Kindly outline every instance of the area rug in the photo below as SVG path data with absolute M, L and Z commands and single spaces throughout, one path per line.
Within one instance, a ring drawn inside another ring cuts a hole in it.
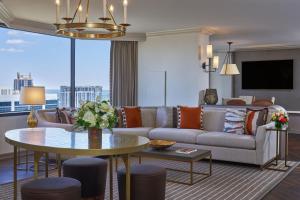
M 262 171 L 258 167 L 252 166 L 218 162 L 213 162 L 212 176 L 197 183 L 191 186 L 168 182 L 166 186 L 166 200 L 257 200 L 261 199 L 279 183 L 300 163 L 297 162 L 287 162 L 291 166 L 288 171 L 284 172 L 275 171 L 266 169 Z M 181 162 L 149 159 L 144 159 L 142 163 L 158 165 L 165 167 L 185 170 L 189 170 L 189 165 Z M 13 183 L 7 183 L 9 184 L 0 185 L 0 199 L 8 200 L 13 199 Z M 181 172 L 170 171 L 168 174 L 168 178 L 186 182 L 189 182 L 189 175 Z M 208 170 L 208 162 L 203 161 L 199 162 L 196 162 L 193 169 L 200 172 L 204 172 Z M 116 172 L 114 175 L 114 192 L 113 194 L 115 200 L 119 199 L 118 196 Z M 105 199 L 109 200 L 108 187 L 108 182 L 107 184 L 106 195 Z M 19 181 L 19 186 L 25 183 L 31 179 Z M 50 176 L 57 176 L 57 171 L 51 171 Z M 278 168 L 284 168 L 284 163 L 280 162 Z M 197 175 L 194 179 L 196 181 L 201 178 L 201 175 Z M 131 163 L 138 162 L 134 158 Z M 20 194 L 19 194 L 17 199 L 21 199 Z M 118 166 L 122 167 L 122 163 Z

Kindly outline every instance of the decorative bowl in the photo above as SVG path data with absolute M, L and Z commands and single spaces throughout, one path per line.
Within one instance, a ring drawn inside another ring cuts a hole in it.
M 163 150 L 167 148 L 172 146 L 173 145 L 177 143 L 175 141 L 161 140 L 151 140 L 150 142 L 150 146 L 154 149 L 159 150 Z

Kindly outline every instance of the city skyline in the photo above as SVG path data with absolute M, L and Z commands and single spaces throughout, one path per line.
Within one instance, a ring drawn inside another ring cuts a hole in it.
M 3 77 L 0 81 L 0 87 L 5 88 L 11 87 L 12 83 L 11 81 L 15 78 L 17 72 L 23 74 L 27 74 L 31 73 L 35 80 L 35 85 L 45 86 L 46 89 L 50 90 L 55 89 L 59 90 L 60 86 L 70 85 L 70 40 L 65 38 L 51 36 L 2 28 L 0 28 L 0 54 L 1 64 Z M 76 40 L 76 85 L 81 86 L 88 86 L 95 85 L 102 86 L 104 90 L 109 90 L 109 63 L 110 43 L 109 41 L 89 40 Z M 89 48 L 89 52 L 85 50 Z

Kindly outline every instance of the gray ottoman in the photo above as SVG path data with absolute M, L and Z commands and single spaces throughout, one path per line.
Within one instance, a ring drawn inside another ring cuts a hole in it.
M 131 200 L 165 200 L 166 175 L 166 171 L 164 168 L 152 165 L 135 165 L 131 167 Z M 125 168 L 121 168 L 123 169 L 118 170 L 118 176 L 119 200 L 126 200 L 126 172 Z
M 105 193 L 106 180 L 107 172 L 107 163 L 105 160 L 98 158 L 71 158 L 73 159 L 66 160 L 63 164 L 63 177 L 70 177 L 79 180 L 81 183 L 81 194 L 82 198 L 97 198 L 101 200 L 104 199 Z
M 72 178 L 56 177 L 54 178 L 47 178 L 34 180 L 27 183 L 23 184 L 21 188 L 21 192 L 22 200 L 76 200 L 80 200 L 81 198 L 81 183 L 77 180 Z

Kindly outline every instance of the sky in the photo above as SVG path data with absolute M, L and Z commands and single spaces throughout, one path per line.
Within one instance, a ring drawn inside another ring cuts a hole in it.
M 59 89 L 59 86 L 64 85 L 70 85 L 70 39 L 33 33 L 20 31 L 4 28 L 0 28 L 0 68 L 1 70 L 0 87 L 13 88 L 13 81 L 16 76 L 17 72 L 27 75 L 31 73 L 33 80 L 35 86 L 44 86 L 48 89 Z M 109 89 L 109 65 L 110 41 L 98 40 L 76 40 L 76 85 L 79 86 L 103 86 L 103 89 Z

